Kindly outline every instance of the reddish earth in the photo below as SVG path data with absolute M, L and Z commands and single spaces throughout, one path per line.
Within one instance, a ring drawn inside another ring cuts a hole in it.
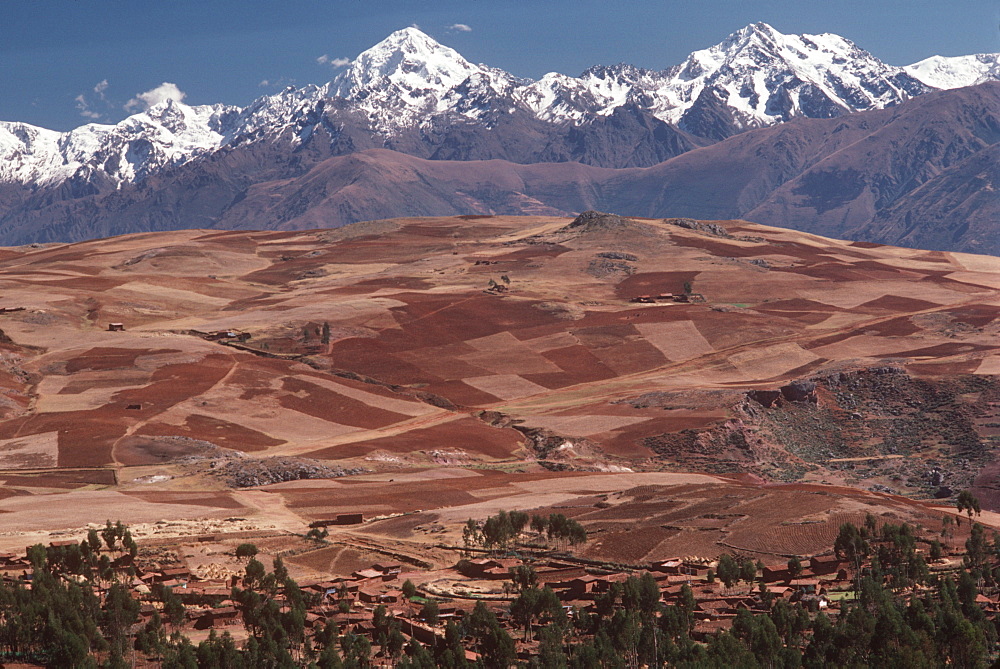
M 372 523 L 372 531 L 419 541 L 437 538 L 425 528 L 506 508 L 551 509 L 576 516 L 596 533 L 591 555 L 631 560 L 671 552 L 710 552 L 731 544 L 751 553 L 768 543 L 793 553 L 819 549 L 836 523 L 871 508 L 934 522 L 896 498 L 838 490 L 834 498 L 718 478 L 715 483 L 650 483 L 645 501 L 622 496 L 604 510 L 578 500 L 620 494 L 615 477 L 691 471 L 750 472 L 760 480 L 884 486 L 921 498 L 934 492 L 917 478 L 940 466 L 956 487 L 973 481 L 991 509 L 1000 507 L 992 492 L 996 419 L 988 416 L 994 386 L 975 382 L 1000 373 L 1000 260 L 850 243 L 739 222 L 715 222 L 726 232 L 690 230 L 653 218 L 614 231 L 567 228 L 568 218 L 465 217 L 364 223 L 347 229 L 298 232 L 172 232 L 45 247 L 0 250 L 4 305 L 26 308 L 1 315 L 0 516 L 16 527 L 24 498 L 34 494 L 49 509 L 113 490 L 128 491 L 137 517 L 183 507 L 190 513 L 245 514 L 296 529 L 327 514 L 361 510 L 368 515 L 423 512 Z M 930 384 L 947 403 L 897 404 L 916 427 L 933 410 L 941 433 L 919 451 L 864 431 L 881 419 L 874 405 L 861 412 L 836 404 L 845 388 L 824 388 L 814 410 L 767 409 L 744 400 L 748 389 L 773 390 L 792 381 L 887 367 L 905 369 L 912 382 Z M 373 471 L 375 479 L 285 483 L 257 491 L 231 492 L 201 459 L 222 449 L 260 456 L 304 457 Z M 801 429 L 808 422 L 852 441 L 836 453 L 811 451 Z M 682 293 L 689 282 L 705 303 L 629 303 L 636 294 Z M 607 251 L 623 254 L 624 269 L 596 277 L 590 262 Z M 240 350 L 199 335 L 220 330 L 247 334 Z M 878 455 L 869 462 L 838 463 L 843 454 Z M 333 553 L 309 559 L 346 564 L 354 559 Z M 979 453 L 961 466 L 954 453 Z M 123 322 L 125 332 L 107 332 L 109 322 Z M 662 399 L 643 405 L 635 400 L 649 394 Z M 796 524 L 815 512 L 823 522 Z M 491 279 L 507 289 L 485 293 Z
M 474 455 L 481 454 L 491 458 L 501 459 L 513 456 L 523 440 L 523 436 L 515 430 L 491 427 L 476 418 L 464 418 L 424 428 L 417 428 L 395 436 L 372 439 L 364 442 L 331 447 L 308 453 L 309 457 L 324 459 L 348 458 L 362 456 L 375 451 L 398 453 L 426 452 L 443 449 L 460 449 Z

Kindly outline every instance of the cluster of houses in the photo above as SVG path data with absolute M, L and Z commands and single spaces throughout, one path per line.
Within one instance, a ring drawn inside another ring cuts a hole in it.
M 647 573 L 656 581 L 665 604 L 679 603 L 686 585 L 695 600 L 693 637 L 702 641 L 721 630 L 729 628 L 741 607 L 753 611 L 767 611 L 769 601 L 801 602 L 812 611 L 823 611 L 834 617 L 839 613 L 839 600 L 851 591 L 854 575 L 851 565 L 833 555 L 807 559 L 794 572 L 785 561 L 762 566 L 754 583 L 737 582 L 728 586 L 712 574 L 718 563 L 702 558 L 676 558 L 650 563 L 645 570 L 611 572 L 572 558 L 540 559 L 529 562 L 539 585 L 554 590 L 567 611 L 594 609 L 598 597 L 631 576 Z M 405 571 L 402 563 L 379 562 L 346 576 L 298 583 L 304 592 L 314 595 L 306 618 L 307 626 L 334 621 L 340 629 L 375 637 L 374 611 L 380 604 L 400 622 L 402 633 L 428 645 L 442 640 L 446 621 L 465 616 L 481 598 L 513 633 L 507 610 L 515 591 L 511 570 L 527 563 L 520 558 L 485 558 L 462 560 L 449 569 L 434 571 Z M 134 571 L 131 582 L 133 596 L 140 602 L 141 621 L 135 627 L 140 630 L 161 604 L 153 595 L 157 584 L 171 588 L 186 608 L 187 625 L 195 630 L 242 628 L 241 614 L 230 598 L 232 587 L 240 584 L 240 576 L 202 580 L 182 565 L 146 571 L 128 562 Z M 437 625 L 431 626 L 421 619 L 422 599 L 405 597 L 403 583 L 411 579 L 417 589 L 444 576 L 445 580 L 491 582 L 484 590 L 495 595 L 473 595 L 456 591 L 439 605 Z M 5 579 L 31 583 L 31 567 L 26 557 L 0 553 L 0 575 Z M 996 612 L 998 603 L 981 596 L 983 609 Z M 530 654 L 530 647 L 519 647 L 522 652 Z M 54 546 L 76 542 L 53 542 Z
M 709 574 L 718 564 L 701 558 L 677 558 L 651 563 L 646 570 L 657 583 L 665 603 L 674 604 L 680 600 L 685 585 L 690 588 L 696 603 L 694 637 L 701 640 L 720 630 L 729 628 L 739 609 L 767 610 L 760 588 L 762 582 L 769 598 L 805 603 L 811 610 L 823 610 L 835 616 L 839 602 L 828 597 L 828 592 L 845 591 L 851 588 L 853 575 L 846 563 L 832 555 L 812 558 L 803 565 L 800 573 L 792 574 L 787 563 L 765 565 L 754 584 L 739 583 L 729 587 Z M 636 573 L 617 572 L 604 574 L 583 565 L 555 560 L 533 565 L 539 585 L 551 588 L 568 609 L 592 610 L 596 598 Z M 521 560 L 504 559 L 479 559 L 466 562 L 462 573 L 467 577 L 483 579 L 511 579 L 511 568 L 522 564 Z

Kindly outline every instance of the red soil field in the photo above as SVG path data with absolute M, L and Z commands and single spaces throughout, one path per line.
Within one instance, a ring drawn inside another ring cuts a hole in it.
M 431 509 L 435 512 L 372 527 L 417 542 L 433 540 L 412 524 L 453 521 L 466 505 L 494 509 L 498 503 L 558 509 L 608 533 L 622 532 L 622 554 L 721 551 L 729 533 L 756 527 L 774 543 L 790 546 L 795 527 L 815 545 L 829 538 L 820 526 L 796 526 L 807 514 L 857 513 L 867 499 L 875 510 L 921 517 L 890 498 L 862 494 L 841 509 L 837 489 L 818 497 L 807 488 L 764 488 L 749 482 L 660 487 L 623 494 L 597 483 L 604 474 L 544 471 L 518 431 L 488 427 L 470 414 L 486 408 L 526 425 L 568 426 L 552 432 L 580 443 L 563 456 L 567 465 L 580 468 L 684 471 L 698 467 L 741 468 L 759 475 L 894 485 L 891 478 L 811 460 L 805 473 L 784 470 L 797 462 L 780 438 L 749 439 L 746 448 L 707 441 L 692 452 L 659 455 L 642 445 L 647 437 L 705 428 L 724 419 L 742 420 L 747 434 L 760 427 L 742 404 L 745 391 L 868 366 L 894 365 L 919 378 L 991 370 L 998 297 L 994 265 L 987 259 L 841 242 L 743 223 L 722 223 L 728 229 L 763 241 L 734 240 L 640 221 L 612 233 L 566 229 L 567 218 L 474 218 L 365 223 L 355 229 L 302 232 L 175 232 L 37 249 L 0 250 L 6 304 L 26 306 L 25 311 L 5 313 L 0 433 L 9 463 L 50 460 L 58 447 L 58 467 L 144 465 L 176 476 L 156 484 L 175 507 L 213 505 L 220 481 L 181 463 L 184 457 L 222 446 L 255 455 L 312 456 L 401 478 L 394 481 L 280 485 L 234 494 L 252 504 L 247 516 L 276 518 L 284 526 L 358 508 L 368 514 Z M 634 251 L 634 273 L 617 284 L 587 272 L 597 252 Z M 495 467 L 527 474 L 484 473 L 428 482 L 407 471 L 430 462 L 440 467 Z M 261 350 L 243 353 L 188 334 L 190 329 L 246 331 Z M 630 305 L 632 295 L 682 291 L 688 280 L 706 303 Z M 317 341 L 304 347 L 299 333 L 328 322 L 334 332 L 328 354 Z M 483 294 L 487 278 L 507 273 L 513 282 L 504 297 Z M 892 465 L 914 482 L 926 463 L 905 459 Z M 637 410 L 627 400 L 661 391 L 665 400 Z M 595 476 L 593 488 L 566 493 L 563 486 L 581 476 Z M 955 474 L 970 478 L 990 462 L 988 454 Z M 854 338 L 814 359 L 798 352 Z M 135 502 L 167 499 L 142 488 Z M 125 322 L 126 332 L 106 333 L 107 321 Z M 38 476 L 24 474 L 17 486 L 37 487 Z M 336 391 L 339 386 L 365 392 L 358 400 Z M 293 360 L 264 357 L 283 350 L 301 356 Z M 661 525 L 717 529 L 677 532 Z M 372 383 L 342 379 L 343 372 L 355 373 Z M 108 290 L 129 281 L 130 291 Z M 65 491 L 82 484 L 65 479 Z
M 944 357 L 972 352 L 981 351 L 994 350 L 992 346 L 967 343 L 957 343 L 940 344 L 934 346 L 900 351 L 895 354 L 902 357 Z
M 789 312 L 840 312 L 844 310 L 835 306 L 812 300 L 798 298 L 769 302 L 758 309 L 762 311 Z
M 678 294 L 684 292 L 684 287 L 686 282 L 694 283 L 699 272 L 693 271 L 677 271 L 673 272 L 650 272 L 634 274 L 618 283 L 615 289 L 617 295 L 621 298 L 626 300 L 640 295 L 656 295 L 664 293 Z
M 574 384 L 611 378 L 617 376 L 612 370 L 607 367 L 584 346 L 573 346 L 544 352 L 542 356 L 558 366 L 570 377 L 569 383 Z M 524 375 L 527 379 L 544 378 L 549 375 L 543 374 Z
M 66 371 L 70 374 L 82 371 L 96 371 L 129 368 L 134 366 L 137 358 L 141 356 L 162 354 L 179 353 L 178 349 L 151 349 L 111 348 L 99 347 L 93 348 L 74 358 L 67 360 L 66 365 Z
M 590 539 L 583 552 L 588 557 L 592 559 L 598 559 L 602 558 L 630 563 L 643 562 L 646 555 L 665 540 L 678 534 L 677 530 L 671 530 L 655 527 L 643 527 L 641 528 L 625 528 L 619 531 L 610 531 L 599 533 Z
M 366 292 L 381 288 L 393 288 L 409 290 L 419 290 L 432 288 L 433 284 L 424 279 L 413 277 L 398 276 L 400 277 L 389 277 L 366 280 L 357 283 L 356 286 L 366 288 Z
M 113 485 L 115 481 L 115 473 L 109 469 L 68 469 L 68 470 L 21 474 L 9 473 L 0 474 L 4 486 L 1 490 L 6 490 L 10 487 L 41 488 L 53 488 L 74 489 L 92 485 Z
M 906 369 L 922 376 L 949 376 L 967 374 L 973 374 L 982 362 L 977 359 L 963 360 L 951 362 L 926 362 L 910 363 L 906 365 Z
M 147 502 L 156 503 L 203 506 L 225 509 L 243 509 L 243 505 L 236 502 L 227 492 L 196 492 L 152 491 L 131 490 L 123 493 Z
M 823 522 L 813 523 L 776 524 L 766 519 L 750 517 L 732 527 L 725 540 L 727 546 L 750 553 L 780 555 L 811 555 L 828 552 L 832 548 L 842 523 L 850 522 L 856 525 L 864 525 L 865 516 L 863 513 L 833 514 Z
M 463 449 L 497 459 L 509 457 L 517 450 L 524 437 L 513 429 L 491 427 L 476 418 L 464 418 L 423 428 L 414 429 L 399 435 L 368 440 L 326 448 L 309 453 L 309 457 L 324 459 L 334 459 L 342 457 L 355 457 L 373 451 L 383 451 L 402 453 L 440 449 Z
M 946 312 L 951 315 L 955 321 L 967 323 L 975 327 L 985 327 L 1000 318 L 1000 308 L 995 306 L 983 305 L 969 305 L 958 308 L 950 309 Z
M 328 518 L 339 513 L 362 512 L 366 515 L 410 512 L 421 510 L 468 504 L 478 500 L 466 491 L 453 488 L 438 480 L 424 484 L 409 484 L 404 491 L 395 486 L 362 487 L 351 497 L 345 497 L 344 492 L 326 489 L 286 491 L 282 493 L 289 506 L 304 517 L 311 520 Z
M 682 531 L 674 530 L 672 534 L 650 550 L 644 558 L 648 561 L 664 560 L 676 557 L 692 556 L 713 557 L 732 551 L 723 544 L 726 535 L 722 531 L 716 530 Z
M 286 442 L 266 435 L 246 427 L 210 416 L 192 414 L 186 418 L 183 426 L 149 423 L 135 434 L 155 436 L 179 435 L 210 442 L 222 447 L 240 451 L 253 452 L 265 450 L 270 447 L 277 446 Z
M 369 568 L 374 562 L 385 558 L 380 553 L 366 552 L 340 546 L 333 546 L 296 555 L 286 558 L 287 562 L 316 572 L 323 573 L 347 575 L 362 569 Z
M 366 533 L 401 539 L 406 539 L 414 536 L 413 528 L 418 525 L 423 525 L 432 523 L 438 519 L 438 514 L 432 513 L 418 513 L 374 522 L 365 526 Z
M 856 308 L 859 310 L 870 310 L 892 312 L 915 312 L 933 309 L 941 305 L 915 298 L 891 295 L 887 295 L 865 303 Z
M 408 419 L 405 415 L 377 408 L 317 385 L 294 378 L 287 378 L 282 381 L 282 388 L 290 393 L 300 393 L 304 395 L 281 395 L 278 400 L 284 407 L 339 424 L 372 429 L 383 427 Z

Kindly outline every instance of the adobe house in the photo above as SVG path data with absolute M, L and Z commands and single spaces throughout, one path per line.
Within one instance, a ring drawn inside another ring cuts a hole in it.
M 386 574 L 393 572 L 397 573 L 401 571 L 402 565 L 399 563 L 393 563 L 377 562 L 372 565 L 372 568 Z
M 842 561 L 835 555 L 829 555 L 827 556 L 820 556 L 812 557 L 809 562 L 809 569 L 815 575 L 819 575 L 836 574 L 841 568 Z
M 382 572 L 374 569 L 362 569 L 364 570 L 359 570 L 352 573 L 352 577 L 358 580 L 381 579 L 382 575 Z
M 791 573 L 789 570 L 787 562 L 778 562 L 776 563 L 766 564 L 761 572 L 762 580 L 767 583 L 774 583 L 780 581 L 788 581 L 791 577 Z
M 169 581 L 186 581 L 190 579 L 191 573 L 189 569 L 181 567 L 179 568 L 169 568 L 163 569 L 157 574 L 153 574 L 153 580 L 166 584 Z
M 108 331 L 115 332 L 120 332 L 125 330 L 124 324 L 116 322 L 114 323 L 108 323 Z
M 595 583 L 599 580 L 598 577 L 591 575 L 571 579 L 568 584 L 566 593 L 568 599 L 582 599 L 589 595 L 593 594 Z
M 719 620 L 700 620 L 696 622 L 692 631 L 691 635 L 694 640 L 702 642 L 706 642 L 719 632 L 729 629 L 732 625 L 732 619 L 723 619 Z
M 54 541 L 50 542 L 49 546 L 53 548 L 74 546 L 79 543 L 75 540 L 62 540 L 58 541 Z
M 234 607 L 223 607 L 225 608 L 212 609 L 207 611 L 202 615 L 197 618 L 194 624 L 194 629 L 206 629 L 220 627 L 228 625 L 235 624 L 239 621 L 239 611 Z
M 26 557 L 11 553 L 0 553 L 0 568 L 6 567 L 17 568 L 30 564 Z
M 674 575 L 680 574 L 683 566 L 683 561 L 678 558 L 674 558 L 654 563 L 650 568 L 651 570 Z
M 801 578 L 791 580 L 788 586 L 797 591 L 806 594 L 817 594 L 819 591 L 820 581 L 816 579 Z
M 788 586 L 774 585 L 766 586 L 766 590 L 775 597 L 780 598 L 784 598 L 788 597 L 792 593 L 792 589 Z
M 358 592 L 358 599 L 363 602 L 370 603 L 376 603 L 380 602 L 380 593 L 376 591 L 364 588 L 360 588 Z

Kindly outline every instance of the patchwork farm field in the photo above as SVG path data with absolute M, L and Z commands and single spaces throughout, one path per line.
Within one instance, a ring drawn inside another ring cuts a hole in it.
M 441 543 L 465 520 L 508 508 L 554 510 L 576 518 L 594 533 L 587 556 L 624 562 L 731 550 L 772 555 L 807 554 L 828 547 L 839 523 L 876 511 L 931 524 L 938 513 L 916 501 L 971 487 L 995 510 L 997 417 L 1000 400 L 1000 259 L 858 244 L 736 221 L 628 220 L 605 218 L 496 217 L 402 219 L 305 232 L 169 232 L 3 250 L 0 269 L 0 538 L 22 546 L 26 531 L 74 531 L 109 518 L 140 524 L 176 520 L 179 534 L 238 517 L 239 528 L 305 532 L 310 522 L 361 512 L 367 521 L 350 535 L 386 542 Z M 333 550 L 301 561 L 311 567 L 360 564 L 358 554 Z M 805 394 L 765 400 L 799 382 Z

